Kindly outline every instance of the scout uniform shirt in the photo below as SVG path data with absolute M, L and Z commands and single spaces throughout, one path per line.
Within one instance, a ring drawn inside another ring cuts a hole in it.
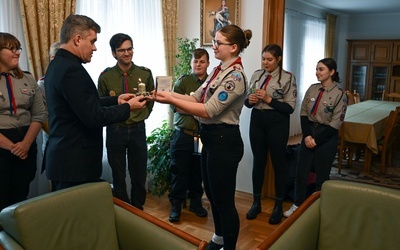
M 309 121 L 325 125 L 330 126 L 338 130 L 343 122 L 345 115 L 347 107 L 347 98 L 343 91 L 339 87 L 336 82 L 332 82 L 334 83 L 330 85 L 324 89 L 321 83 L 317 83 L 310 86 L 305 95 L 301 108 L 301 116 L 308 116 Z M 321 88 L 323 89 L 321 98 L 318 103 L 318 97 Z
M 278 101 L 288 103 L 294 110 L 296 105 L 297 91 L 296 80 L 294 76 L 289 72 L 282 70 L 279 67 L 270 73 L 263 69 L 258 70 L 255 72 L 253 74 L 250 81 L 250 85 L 248 91 L 248 95 L 255 93 L 256 89 L 262 88 L 266 90 L 266 93 L 274 99 Z M 263 101 L 260 101 L 252 107 L 260 110 L 265 109 L 273 109 L 270 105 Z M 279 74 L 281 70 L 281 79 L 279 79 Z
M 11 73 L 7 73 L 6 77 L 3 72 L 0 76 L 0 114 L 1 120 L 0 125 L 0 129 L 7 129 L 18 128 L 28 126 L 33 122 L 39 122 L 43 124 L 47 119 L 47 114 L 42 95 L 36 82 L 32 75 L 28 72 L 24 72 L 23 77 L 19 79 Z M 11 84 L 7 82 L 7 76 L 11 80 Z
M 241 61 L 241 57 L 237 57 L 215 68 L 203 84 L 193 95 L 197 101 L 205 104 L 206 111 L 210 118 L 210 119 L 199 118 L 201 123 L 208 124 L 221 124 L 223 123 L 233 125 L 239 124 L 239 117 L 245 100 L 247 88 L 247 81 Z M 214 73 L 220 66 L 220 70 L 214 78 L 213 77 Z
M 182 76 L 178 79 L 173 88 L 173 92 L 185 95 L 185 94 L 189 95 L 198 89 L 209 75 L 206 75 L 203 79 L 199 79 L 194 73 L 191 74 Z M 171 109 L 174 113 L 174 125 L 180 128 L 186 129 L 192 131 L 199 131 L 199 126 L 198 122 L 192 115 L 186 114 L 182 114 L 175 111 L 175 106 L 170 105 Z
M 124 93 L 131 93 L 136 94 L 140 88 L 138 86 L 139 82 L 146 84 L 146 91 L 150 93 L 154 88 L 154 80 L 150 69 L 132 64 L 131 68 L 127 71 L 125 77 L 124 74 L 125 73 L 117 64 L 111 68 L 107 68 L 103 71 L 99 77 L 98 82 L 98 91 L 100 96 L 118 96 Z M 154 102 L 147 102 L 145 108 L 139 110 L 135 110 L 130 112 L 130 117 L 123 124 L 128 125 L 142 121 L 148 118 L 153 108 Z

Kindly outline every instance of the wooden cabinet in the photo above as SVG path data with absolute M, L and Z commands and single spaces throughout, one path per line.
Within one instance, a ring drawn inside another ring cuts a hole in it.
M 400 80 L 392 80 L 396 77 L 400 78 L 400 40 L 348 40 L 348 64 L 346 90 L 357 91 L 360 95 L 360 100 L 380 100 L 382 95 L 382 91 L 386 90 L 390 92 L 400 92 L 400 86 L 396 85 Z

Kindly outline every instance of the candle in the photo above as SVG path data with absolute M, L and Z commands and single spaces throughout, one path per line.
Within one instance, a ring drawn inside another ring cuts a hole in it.
M 145 83 L 142 83 L 140 78 L 137 80 L 139 80 L 138 87 L 139 89 L 138 93 L 145 93 L 146 92 L 146 88 Z
M 144 83 L 140 83 L 138 84 L 139 88 L 139 93 L 145 93 L 146 91 L 146 87 Z

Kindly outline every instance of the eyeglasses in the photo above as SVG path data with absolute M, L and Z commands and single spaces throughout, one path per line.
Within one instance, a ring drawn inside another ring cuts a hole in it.
M 225 43 L 217 41 L 213 39 L 212 42 L 213 47 L 218 48 L 219 48 L 220 45 L 233 45 L 233 43 Z
M 116 51 L 121 54 L 124 54 L 125 52 L 132 53 L 133 51 L 133 47 L 130 47 L 126 49 L 117 49 Z
M 22 48 L 20 46 L 19 48 L 13 47 L 2 47 L 2 49 L 7 49 L 11 51 L 11 52 L 15 54 L 15 53 L 19 52 L 17 53 L 20 53 L 22 52 Z

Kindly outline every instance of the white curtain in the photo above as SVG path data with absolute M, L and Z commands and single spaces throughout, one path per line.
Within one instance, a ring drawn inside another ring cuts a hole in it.
M 298 12 L 287 9 L 285 11 L 284 37 L 283 56 L 283 68 L 291 72 L 296 76 L 298 93 L 296 109 L 291 116 L 291 120 L 290 135 L 296 135 L 301 133 L 300 118 L 300 109 L 303 98 L 306 91 L 310 85 L 317 82 L 317 79 L 315 74 L 317 62 L 324 58 L 325 34 L 325 20 Z
M 21 42 L 22 52 L 20 57 L 19 64 L 20 68 L 25 71 L 29 71 L 27 53 L 24 35 L 23 34 L 23 30 L 21 16 L 20 12 L 19 1 L 11 0 L 0 0 L 0 32 L 4 32 L 12 34 Z
M 88 16 L 98 23 L 101 27 L 101 32 L 96 43 L 97 51 L 94 52 L 91 62 L 84 65 L 88 71 L 96 85 L 99 75 L 105 68 L 114 66 L 117 62 L 112 56 L 109 41 L 112 36 L 117 33 L 124 33 L 132 36 L 134 49 L 133 61 L 136 65 L 148 67 L 152 71 L 154 78 L 157 76 L 162 76 L 166 74 L 166 70 L 164 46 L 162 20 L 161 0 L 77 0 L 76 7 L 76 14 L 80 14 Z M 150 116 L 146 121 L 146 130 L 147 134 L 160 125 L 161 121 L 168 118 L 168 109 L 167 105 L 156 103 Z

